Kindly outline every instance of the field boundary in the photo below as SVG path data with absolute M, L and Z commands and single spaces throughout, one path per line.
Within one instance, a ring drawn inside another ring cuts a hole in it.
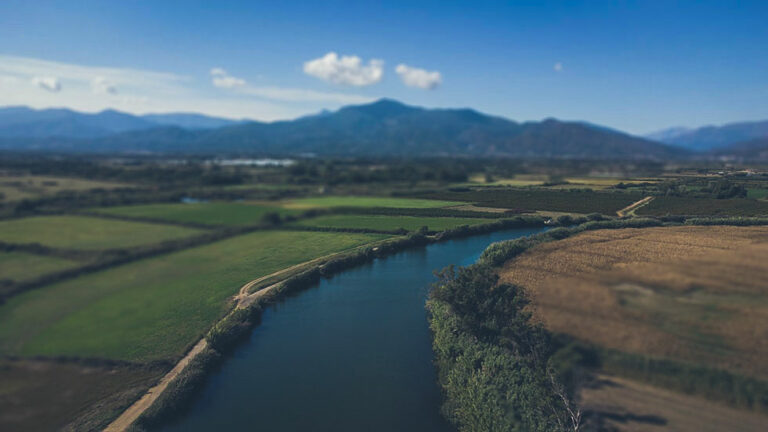
M 152 405 L 168 386 L 170 382 L 179 376 L 179 375 L 196 356 L 207 348 L 207 342 L 205 338 L 201 338 L 192 348 L 172 369 L 161 378 L 157 384 L 149 389 L 139 400 L 135 402 L 129 407 L 116 419 L 105 428 L 103 432 L 117 432 L 127 430 L 139 417 L 144 411 Z
M 223 337 L 233 340 L 249 331 L 254 325 L 251 316 L 260 312 L 261 301 L 275 301 L 281 294 L 312 286 L 321 277 L 327 277 L 376 258 L 383 257 L 409 248 L 452 239 L 464 236 L 507 229 L 537 226 L 545 226 L 543 218 L 526 218 L 518 217 L 513 219 L 500 220 L 472 227 L 459 227 L 441 232 L 437 235 L 428 237 L 418 233 L 393 239 L 386 239 L 316 258 L 255 279 L 244 284 L 232 299 L 235 305 L 224 317 L 212 326 L 212 330 L 193 346 L 197 348 L 192 356 L 192 350 L 167 374 L 139 400 L 133 404 L 108 426 L 104 431 L 114 432 L 137 428 L 141 431 L 141 425 L 135 424 L 141 422 L 144 414 L 151 408 L 156 411 L 152 415 L 157 415 L 166 407 L 153 408 L 154 404 L 170 386 L 185 387 L 184 378 L 188 365 L 210 348 L 216 351 L 216 346 L 207 341 L 213 331 L 221 326 L 224 332 L 232 333 Z M 253 287 L 265 281 L 280 276 L 285 276 L 254 292 L 250 292 Z M 187 385 L 182 392 L 189 392 L 194 389 Z
M 631 216 L 635 214 L 635 211 L 641 207 L 646 205 L 655 198 L 652 196 L 648 196 L 636 202 L 635 202 L 624 208 L 616 212 L 619 217 Z

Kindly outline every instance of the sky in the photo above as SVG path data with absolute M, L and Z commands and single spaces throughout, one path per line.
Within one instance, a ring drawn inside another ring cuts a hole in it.
M 692 127 L 768 118 L 768 1 L 466 1 L 288 2 L 224 1 L 90 1 L 4 0 L 0 2 L 0 106 L 27 105 L 35 108 L 62 107 L 92 112 L 108 108 L 139 114 L 154 112 L 198 112 L 218 116 L 270 121 L 290 118 L 385 97 L 424 107 L 466 107 L 520 121 L 554 118 L 585 121 L 639 134 L 674 126 Z

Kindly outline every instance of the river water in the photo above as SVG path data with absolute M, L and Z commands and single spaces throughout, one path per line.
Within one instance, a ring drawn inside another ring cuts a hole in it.
M 536 233 L 541 229 L 515 229 L 433 244 L 423 248 L 408 250 L 344 272 L 265 310 L 261 322 L 248 339 L 227 358 L 220 369 L 210 374 L 203 388 L 184 415 L 159 429 L 165 431 L 332 431 L 336 432 L 419 431 L 449 431 L 453 429 L 440 414 L 441 393 L 437 385 L 429 330 L 424 307 L 430 283 L 434 281 L 433 271 L 451 264 L 464 265 L 473 263 L 490 243 Z

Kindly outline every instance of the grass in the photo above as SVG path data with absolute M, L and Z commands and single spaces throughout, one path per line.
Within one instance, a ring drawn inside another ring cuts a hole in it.
M 116 183 L 64 177 L 40 176 L 33 176 L 0 176 L 0 201 L 16 201 L 24 199 L 32 199 L 55 194 L 64 191 L 83 191 L 97 189 L 111 189 L 129 187 L 132 185 Z
M 532 294 L 538 316 L 549 329 L 604 348 L 635 354 L 676 360 L 720 369 L 761 379 L 768 378 L 768 365 L 762 360 L 768 356 L 768 293 L 763 281 L 768 280 L 768 227 L 697 227 L 687 226 L 655 228 L 590 231 L 560 241 L 539 245 L 509 262 L 501 272 L 504 279 L 527 288 Z
M 63 270 L 77 266 L 78 262 L 57 257 L 49 256 L 43 256 L 21 252 L 0 252 L 0 280 L 7 279 L 18 282 L 33 279 L 44 274 Z
M 657 197 L 647 205 L 637 210 L 637 215 L 652 215 L 661 216 L 669 214 L 672 215 L 700 215 L 723 216 L 760 216 L 768 214 L 768 201 L 741 198 L 723 199 L 708 198 L 678 197 L 671 196 L 669 197 Z
M 768 189 L 753 189 L 751 188 L 747 190 L 747 198 L 754 199 L 763 199 L 768 198 Z
M 103 208 L 95 210 L 100 213 L 129 217 L 135 217 L 165 220 L 173 222 L 195 223 L 215 225 L 249 225 L 259 223 L 264 215 L 271 212 L 283 215 L 298 214 L 300 211 L 283 208 L 278 206 L 257 204 L 224 202 L 213 202 L 209 203 L 185 203 L 137 205 Z
M 512 188 L 483 188 L 479 190 L 452 191 L 447 190 L 423 195 L 424 198 L 461 201 L 474 203 L 478 206 L 539 211 L 539 210 L 585 214 L 595 212 L 613 215 L 617 211 L 642 198 L 641 194 L 585 191 L 550 190 L 541 188 L 518 189 Z
M 441 231 L 463 225 L 474 225 L 487 223 L 488 219 L 473 218 L 431 217 L 395 216 L 373 215 L 329 215 L 300 221 L 296 224 L 303 226 L 337 228 L 368 229 L 391 231 L 402 228 L 412 232 L 423 226 L 427 226 L 432 231 Z
M 62 248 L 90 250 L 125 248 L 156 243 L 189 236 L 200 233 L 200 230 L 168 225 L 126 221 L 82 216 L 40 216 L 0 221 L 0 241 L 11 243 L 38 243 L 46 246 Z
M 0 353 L 26 355 L 98 357 L 134 361 L 145 361 L 178 357 L 208 329 L 227 309 L 227 300 L 247 281 L 308 260 L 385 238 L 383 235 L 310 232 L 260 231 L 163 256 L 135 262 L 28 292 L 12 298 L 0 308 Z
M 288 201 L 285 205 L 286 208 L 302 209 L 319 208 L 348 207 L 378 207 L 401 208 L 434 208 L 445 207 L 464 204 L 462 202 L 425 199 L 397 198 L 391 197 L 373 197 L 351 196 L 329 196 L 325 197 L 317 197 L 305 198 Z

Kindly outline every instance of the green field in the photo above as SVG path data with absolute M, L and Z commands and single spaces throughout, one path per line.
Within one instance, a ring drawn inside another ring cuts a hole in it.
M 423 198 L 464 201 L 466 203 L 473 203 L 482 207 L 491 207 L 534 211 L 539 210 L 575 213 L 590 213 L 594 212 L 613 215 L 617 211 L 642 198 L 642 195 L 633 193 L 617 193 L 576 190 L 551 190 L 540 188 L 484 188 L 476 190 L 453 191 L 447 190 L 422 195 Z
M 0 252 L 0 280 L 5 279 L 16 281 L 18 282 L 33 279 L 44 274 L 63 270 L 77 266 L 78 262 L 57 257 L 47 256 L 43 256 L 21 252 Z
M 747 192 L 747 198 L 754 199 L 763 199 L 768 198 L 768 189 L 748 189 Z
M 636 215 L 651 215 L 655 216 L 674 215 L 698 215 L 729 216 L 763 216 L 768 215 L 768 201 L 741 198 L 721 199 L 710 198 L 678 197 L 671 196 L 669 197 L 655 197 L 651 202 L 637 210 Z
M 0 201 L 17 201 L 25 199 L 35 199 L 47 196 L 51 196 L 63 191 L 74 191 L 81 192 L 96 189 L 111 189 L 132 187 L 132 185 L 113 182 L 96 181 L 87 179 L 68 177 L 42 176 L 24 175 L 18 176 L 4 175 L 0 175 Z
M 25 218 L 0 221 L 0 241 L 11 243 L 38 243 L 46 246 L 62 248 L 91 250 L 124 248 L 157 243 L 167 240 L 177 239 L 201 233 L 201 230 L 168 225 L 126 221 L 82 216 L 37 216 Z
M 308 260 L 385 238 L 384 235 L 310 232 L 261 231 L 154 258 L 138 261 L 24 293 L 12 298 L 0 308 L 0 354 L 94 357 L 138 361 L 174 358 L 182 354 L 185 348 L 197 340 L 226 310 L 227 299 L 236 294 L 241 285 L 248 281 Z
M 331 215 L 298 221 L 297 225 L 303 226 L 337 228 L 368 229 L 387 231 L 397 230 L 403 228 L 409 231 L 414 231 L 426 225 L 431 231 L 440 231 L 463 225 L 474 225 L 491 222 L 487 219 L 471 218 L 433 217 L 394 216 L 373 215 Z
M 445 207 L 464 204 L 462 202 L 438 200 L 384 197 L 337 196 L 330 196 L 326 197 L 321 197 L 305 198 L 288 201 L 285 205 L 288 208 L 308 209 L 313 208 L 352 207 L 378 207 L 401 208 L 434 208 Z
M 220 202 L 212 202 L 210 203 L 189 203 L 157 204 L 124 206 L 96 209 L 97 212 L 113 215 L 157 219 L 179 222 L 219 225 L 245 225 L 258 224 L 266 213 L 277 213 L 283 215 L 297 214 L 301 211 L 288 209 L 276 206 L 242 203 Z

